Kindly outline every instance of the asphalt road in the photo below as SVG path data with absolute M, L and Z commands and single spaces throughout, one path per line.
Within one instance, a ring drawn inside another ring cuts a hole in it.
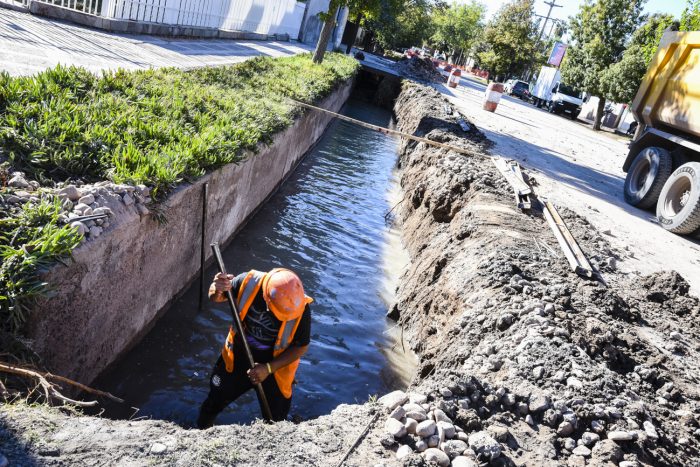
M 296 42 L 219 40 L 221 39 L 166 39 L 152 36 L 115 34 L 7 9 L 0 8 L 0 69 L 12 75 L 30 75 L 59 64 L 82 66 L 94 72 L 111 69 L 141 69 L 171 66 L 183 68 L 210 65 L 220 65 L 240 62 L 252 57 L 263 55 L 277 57 L 310 51 L 312 47 Z
M 462 84 L 455 90 L 440 84 L 439 90 L 448 96 L 452 103 L 494 142 L 493 153 L 516 160 L 532 174 L 539 185 L 536 190 L 539 196 L 548 198 L 559 206 L 565 206 L 585 217 L 606 236 L 613 246 L 633 253 L 632 257 L 619 262 L 620 271 L 646 273 L 674 269 L 684 276 L 696 294 L 700 294 L 700 241 L 670 233 L 657 224 L 655 213 L 634 208 L 624 201 L 623 188 L 625 176 L 622 166 L 627 154 L 628 139 L 606 132 L 594 132 L 589 124 L 549 113 L 517 99 L 503 96 L 494 114 L 481 109 L 485 86 L 470 80 L 462 80 Z

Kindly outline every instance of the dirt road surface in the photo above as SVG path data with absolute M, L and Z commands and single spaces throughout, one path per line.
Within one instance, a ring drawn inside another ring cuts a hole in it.
M 565 206 L 585 217 L 606 236 L 612 246 L 630 252 L 632 257 L 618 263 L 621 272 L 650 274 L 654 272 L 676 270 L 687 279 L 694 294 L 700 294 L 700 241 L 667 232 L 658 225 L 654 213 L 634 208 L 626 203 L 623 196 L 624 173 L 621 169 L 627 153 L 627 139 L 605 132 L 594 132 L 587 123 L 548 113 L 516 98 L 503 96 L 494 114 L 481 107 L 485 86 L 470 80 L 463 80 L 457 90 L 441 85 L 434 85 L 494 143 L 491 153 L 517 160 L 531 172 L 539 185 L 536 189 L 539 196 L 548 198 L 558 205 Z

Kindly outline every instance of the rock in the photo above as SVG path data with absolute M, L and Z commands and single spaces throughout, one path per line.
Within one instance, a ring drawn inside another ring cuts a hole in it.
M 93 210 L 93 214 L 98 215 L 106 214 L 110 216 L 114 215 L 113 214 L 112 210 L 110 208 L 106 207 L 98 207 Z
M 471 459 L 465 456 L 458 456 L 452 460 L 451 466 L 454 467 L 478 467 L 480 466 Z
M 32 194 L 26 191 L 20 190 L 14 192 L 14 195 L 25 200 L 33 198 Z
M 5 201 L 8 203 L 13 204 L 18 204 L 22 202 L 22 200 L 20 197 L 13 195 L 8 195 L 5 197 Z
M 510 393 L 505 393 L 501 398 L 501 402 L 504 406 L 509 407 L 513 406 L 516 402 L 516 398 L 514 394 Z
M 577 444 L 575 440 L 569 437 L 570 438 L 564 438 L 562 443 L 564 448 L 568 451 L 572 451 L 576 446 Z
M 428 450 L 428 446 L 427 442 L 421 439 L 421 440 L 416 441 L 415 445 L 418 452 L 424 452 L 427 448 Z
M 468 446 L 466 442 L 458 440 L 449 440 L 444 443 L 441 447 L 444 452 L 452 459 L 463 454 L 466 449 L 468 449 Z
M 406 445 L 401 445 L 398 449 L 396 453 L 396 459 L 401 460 L 405 457 L 413 453 L 413 451 L 410 446 Z
M 150 448 L 149 452 L 152 454 L 162 454 L 166 452 L 168 447 L 164 444 L 156 442 Z
M 444 434 L 446 438 L 450 439 L 454 437 L 456 433 L 455 427 L 452 423 L 444 421 L 441 420 L 436 423 L 437 427 L 442 428 L 440 429 L 444 430 Z
M 99 237 L 100 236 L 102 232 L 102 228 L 98 226 L 94 226 L 89 229 L 89 233 L 90 237 L 95 238 Z
M 61 206 L 62 210 L 65 211 L 69 211 L 73 210 L 74 205 L 72 201 L 70 199 L 66 198 L 65 198 L 62 203 Z
M 417 422 L 421 422 L 427 419 L 427 415 L 424 409 L 420 406 L 416 404 L 405 404 L 404 407 L 406 417 L 416 420 Z
M 581 435 L 581 440 L 584 445 L 589 447 L 593 445 L 600 440 L 600 436 L 598 434 L 589 432 L 584 432 L 582 436 Z
M 78 199 L 78 203 L 89 205 L 95 202 L 95 200 L 94 195 L 90 194 L 87 194 Z
M 618 465 L 618 467 L 639 467 L 639 463 L 636 461 L 621 461 Z
M 387 394 L 379 398 L 378 402 L 385 406 L 388 410 L 393 411 L 397 407 L 404 404 L 408 401 L 408 397 L 406 393 L 402 391 L 398 390 Z M 132 201 L 133 204 L 133 198 Z
M 417 393 L 410 393 L 409 395 L 409 399 L 410 403 L 419 405 L 424 403 L 427 402 L 427 396 L 423 394 Z
M 535 380 L 537 380 L 541 379 L 544 375 L 544 368 L 541 366 L 537 366 L 532 370 L 532 374 Z
M 431 461 L 437 463 L 441 467 L 450 467 L 450 459 L 448 455 L 442 451 L 438 449 L 434 448 L 428 448 L 424 453 L 424 457 L 426 461 L 431 462 Z
M 74 202 L 79 200 L 81 196 L 81 193 L 75 185 L 69 185 L 57 191 L 57 195 L 67 197 L 69 200 Z
M 133 197 L 128 193 L 124 193 L 122 196 L 122 200 L 125 205 L 128 206 L 135 204 L 133 203 L 135 202 Z M 399 391 L 397 392 L 401 392 L 403 391 Z
M 388 418 L 385 424 L 385 429 L 387 433 L 391 435 L 395 438 L 400 438 L 406 435 L 407 431 L 403 423 L 398 420 L 394 418 Z
M 572 376 L 566 379 L 566 383 L 568 387 L 571 387 L 577 389 L 582 389 L 583 387 L 583 383 L 578 379 Z
M 591 423 L 591 427 L 594 432 L 599 434 L 602 433 L 605 429 L 605 423 L 599 420 L 592 420 Z
M 591 453 L 591 450 L 587 447 L 583 445 L 580 445 L 573 449 L 572 453 L 575 455 L 579 455 L 585 457 L 590 457 Z
M 624 431 L 610 431 L 607 435 L 607 439 L 618 442 L 619 441 L 630 441 L 634 439 L 634 435 L 632 432 Z
M 93 212 L 92 208 L 86 204 L 80 203 L 79 203 L 74 206 L 73 211 L 79 215 L 82 216 L 87 216 L 92 214 Z
M 432 420 L 426 420 L 419 423 L 416 428 L 416 435 L 425 438 L 433 435 L 436 431 L 437 427 L 436 423 Z
M 592 450 L 592 455 L 597 458 L 603 461 L 607 461 L 618 462 L 622 459 L 623 453 L 621 448 L 613 441 L 609 439 L 605 439 L 607 440 L 602 440 L 595 445 Z
M 515 319 L 513 315 L 509 313 L 505 313 L 501 315 L 500 315 L 497 320 L 496 325 L 499 330 L 504 330 L 511 326 Z
M 468 441 L 468 434 L 462 431 L 457 431 L 455 438 L 461 441 L 469 442 Z
M 397 406 L 390 414 L 390 418 L 393 418 L 397 420 L 401 420 L 405 417 L 406 413 L 403 407 L 401 406 Z
M 441 421 L 451 423 L 452 421 L 445 413 L 442 409 L 437 409 L 433 411 L 434 419 L 436 422 Z
M 407 418 L 405 423 L 404 425 L 406 428 L 407 433 L 411 434 L 415 434 L 416 428 L 418 424 L 419 423 L 415 420 L 411 418 Z
M 485 431 L 480 431 L 470 435 L 468 439 L 468 445 L 476 454 L 479 459 L 490 460 L 498 458 L 501 453 L 501 445 Z
M 651 421 L 644 421 L 643 424 L 643 428 L 649 439 L 654 440 L 654 441 L 658 439 L 658 434 L 655 427 L 654 426 Z
M 539 394 L 541 395 L 531 395 L 528 406 L 528 410 L 535 413 L 543 411 L 550 407 L 550 401 L 549 397 Z
M 535 424 L 535 422 L 532 416 L 528 414 L 525 418 L 526 424 L 527 422 L 530 426 L 534 426 Z
M 76 229 L 78 234 L 85 236 L 89 231 L 86 225 L 79 221 L 75 221 L 70 224 L 70 226 Z
M 433 435 L 427 438 L 427 444 L 429 448 L 434 448 L 439 446 L 440 440 L 439 436 L 437 435 Z
M 148 197 L 150 194 L 150 189 L 146 186 L 141 184 L 136 186 L 136 190 L 140 195 L 144 197 Z
M 547 314 L 553 314 L 555 310 L 555 308 L 553 304 L 549 303 L 547 304 L 546 304 L 544 308 L 544 312 Z
M 489 426 L 487 430 L 493 438 L 499 442 L 503 443 L 507 442 L 510 435 L 508 428 L 502 425 L 498 424 L 494 424 Z
M 453 394 L 451 390 L 448 388 L 444 387 L 439 390 L 441 396 L 445 398 L 451 398 Z
M 138 212 L 140 216 L 145 216 L 149 214 L 150 213 L 149 209 L 145 206 L 141 204 L 138 204 L 136 207 Z
M 33 188 L 25 178 L 23 174 L 17 172 L 8 182 L 7 184 L 9 187 L 25 189 L 29 189 L 33 190 Z

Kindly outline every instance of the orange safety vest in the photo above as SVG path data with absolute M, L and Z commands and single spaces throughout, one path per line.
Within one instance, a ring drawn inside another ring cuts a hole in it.
M 261 288 L 267 273 L 251 270 L 245 278 L 239 290 L 237 301 L 241 322 L 243 322 L 250 307 Z M 298 318 L 282 322 L 273 350 L 273 357 L 278 357 L 291 343 L 301 319 L 301 315 Z M 279 388 L 285 398 L 290 398 L 292 394 L 292 385 L 300 360 L 299 359 L 280 369 L 273 373 Z M 233 372 L 234 366 L 234 358 L 233 347 L 235 331 L 231 325 L 226 341 L 222 350 L 222 355 L 227 372 Z

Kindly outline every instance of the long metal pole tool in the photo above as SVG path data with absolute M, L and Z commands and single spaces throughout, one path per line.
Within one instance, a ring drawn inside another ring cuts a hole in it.
M 432 146 L 450 150 L 468 156 L 490 157 L 479 153 L 447 144 L 410 134 L 368 123 L 325 109 L 298 101 L 290 98 L 290 102 L 305 108 L 322 112 L 331 115 L 336 118 L 385 134 L 393 135 L 402 138 L 424 143 Z
M 235 330 L 239 335 L 244 346 L 247 358 L 252 369 L 255 364 L 253 356 L 245 336 L 241 320 L 240 321 L 239 311 L 234 299 L 230 290 L 225 293 L 231 310 Z M 268 421 L 272 421 L 272 415 L 262 384 L 259 383 L 254 386 L 259 397 L 263 416 Z M 221 273 L 225 275 L 227 274 L 218 243 L 214 242 L 211 247 Z

